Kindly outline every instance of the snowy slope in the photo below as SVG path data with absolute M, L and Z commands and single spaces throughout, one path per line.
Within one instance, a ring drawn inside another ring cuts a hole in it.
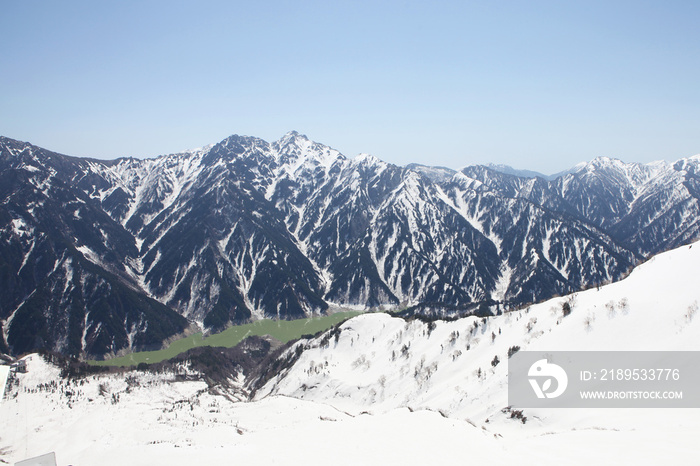
M 6 387 L 6 383 L 9 375 L 10 369 L 10 367 L 5 365 L 0 365 L 0 394 L 4 393 Z M 1 398 L 0 401 L 1 403 Z
M 73 382 L 61 379 L 57 368 L 45 362 L 37 354 L 27 357 L 28 369 L 0 407 L 0 462 L 11 463 L 54 450 L 60 466 L 168 464 L 179 465 L 228 463 L 234 461 L 238 464 L 364 464 L 381 461 L 385 464 L 424 462 L 431 460 L 453 461 L 468 450 L 464 447 L 453 449 L 467 438 L 489 447 L 482 458 L 498 453 L 490 433 L 484 432 L 463 421 L 445 419 L 434 413 L 411 413 L 407 410 L 399 410 L 383 416 L 351 416 L 326 405 L 283 397 L 272 397 L 260 402 L 245 403 L 208 391 L 205 383 L 196 381 L 174 382 L 175 374 L 129 374 L 91 377 Z M 432 427 L 425 439 L 433 448 L 386 448 L 428 426 Z M 338 451 L 345 448 L 349 451 L 338 458 Z
M 507 352 L 513 345 L 525 350 L 561 351 L 566 350 L 700 350 L 700 324 L 696 317 L 700 295 L 697 279 L 700 274 L 700 247 L 697 243 L 658 255 L 636 269 L 624 281 L 555 299 L 518 311 L 485 319 L 471 317 L 453 322 L 437 322 L 432 330 L 428 324 L 416 320 L 408 322 L 382 314 L 358 316 L 342 325 L 339 334 L 298 343 L 306 348 L 290 370 L 269 381 L 255 396 L 262 400 L 271 393 L 324 403 L 355 414 L 360 412 L 385 413 L 401 407 L 437 411 L 451 418 L 465 419 L 503 435 L 540 435 L 546 432 L 579 429 L 657 430 L 663 428 L 698 431 L 697 410 L 524 410 L 530 421 L 525 426 L 501 411 L 507 407 Z M 574 310 L 568 317 L 562 317 L 562 303 L 571 302 Z M 503 362 L 491 367 L 495 355 Z
M 696 464 L 700 426 L 697 409 L 551 409 L 525 410 L 529 421 L 524 424 L 501 411 L 507 406 L 506 382 L 507 350 L 513 345 L 532 350 L 699 350 L 700 323 L 692 311 L 700 300 L 696 279 L 700 274 L 700 243 L 655 256 L 618 283 L 541 303 L 524 310 L 484 319 L 471 317 L 451 322 L 437 322 L 433 328 L 417 319 L 409 322 L 383 314 L 365 314 L 345 322 L 338 332 L 299 342 L 303 350 L 294 365 L 258 390 L 252 403 L 243 401 L 251 381 L 236 379 L 230 389 L 209 389 L 187 365 L 175 371 L 194 380 L 184 380 L 175 373 L 128 373 L 92 376 L 73 381 L 60 379 L 59 370 L 35 355 L 27 357 L 29 373 L 19 375 L 0 407 L 0 459 L 8 463 L 55 450 L 60 464 L 208 464 L 224 461 L 269 464 L 439 464 L 472 462 L 476 464 Z M 574 304 L 572 314 L 562 318 L 561 303 L 568 300 Z M 491 363 L 495 354 L 503 361 L 494 368 Z

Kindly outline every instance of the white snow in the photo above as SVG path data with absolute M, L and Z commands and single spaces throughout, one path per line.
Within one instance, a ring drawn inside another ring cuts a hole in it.
M 4 397 L 4 395 L 3 397 L 5 391 L 7 379 L 9 375 L 10 367 L 11 366 L 4 365 L 0 365 L 0 402 L 1 404 Z
M 509 266 L 507 262 L 504 262 L 501 267 L 500 271 L 500 275 L 495 285 L 495 289 L 492 296 L 497 301 L 504 301 L 509 287 L 510 286 L 513 273 L 513 269 Z
M 538 446 L 554 447 L 552 456 L 542 452 L 539 461 L 527 456 L 526 464 L 554 464 L 557 457 L 569 450 L 582 454 L 588 442 L 601 442 L 613 457 L 595 457 L 598 464 L 628 463 L 621 453 L 632 454 L 634 443 L 657 437 L 659 442 L 679 447 L 669 453 L 678 464 L 692 464 L 687 452 L 695 450 L 693 433 L 699 431 L 698 410 L 624 410 L 526 410 L 531 421 L 525 426 L 500 412 L 507 404 L 507 363 L 492 367 L 490 362 L 496 354 L 505 362 L 508 348 L 515 345 L 527 350 L 700 350 L 700 325 L 689 310 L 698 306 L 700 292 L 695 283 L 700 272 L 700 246 L 687 246 L 658 256 L 640 267 L 622 282 L 575 294 L 572 315 L 562 317 L 561 304 L 570 297 L 558 298 L 523 310 L 484 320 L 469 318 L 453 322 L 439 322 L 432 332 L 420 321 L 407 322 L 383 314 L 359 316 L 345 323 L 337 344 L 331 342 L 328 348 L 320 347 L 318 341 L 305 351 L 289 373 L 272 381 L 256 396 L 263 400 L 266 393 L 290 396 L 327 404 L 354 414 L 367 411 L 375 415 L 383 415 L 404 407 L 438 411 L 453 419 L 467 419 L 504 439 L 501 446 L 512 451 L 525 450 L 532 438 Z M 661 458 L 660 450 L 637 454 L 638 464 L 653 464 Z M 565 456 L 575 465 L 579 456 Z
M 96 264 L 102 264 L 98 254 L 93 251 L 93 250 L 86 246 L 82 245 L 83 246 L 76 246 L 76 250 L 77 250 L 88 260 Z
M 300 343 L 311 345 L 284 377 L 271 380 L 252 402 L 242 402 L 240 389 L 213 394 L 202 381 L 175 382 L 175 374 L 132 373 L 94 376 L 72 382 L 59 378 L 59 371 L 36 355 L 28 357 L 28 374 L 18 374 L 19 382 L 0 406 L 0 459 L 9 463 L 54 450 L 60 465 L 161 464 L 188 465 L 235 461 L 244 464 L 445 464 L 450 463 L 551 465 L 568 464 L 695 464 L 700 423 L 697 409 L 525 410 L 529 420 L 525 425 L 500 411 L 507 405 L 506 350 L 514 344 L 530 350 L 700 350 L 700 320 L 687 311 L 700 300 L 700 290 L 694 285 L 700 272 L 700 243 L 661 254 L 636 269 L 623 281 L 575 295 L 572 315 L 561 317 L 563 297 L 489 319 L 467 318 L 452 322 L 439 322 L 431 332 L 421 321 L 406 321 L 383 314 L 364 314 L 344 323 L 337 343 L 331 338 L 328 348 L 319 347 L 319 339 Z M 490 362 L 496 353 L 505 362 L 493 368 Z M 183 367 L 180 373 L 192 375 L 190 368 Z
M 28 226 L 24 219 L 18 218 L 14 218 L 16 219 L 12 219 L 10 223 L 12 231 L 15 235 L 22 237 L 27 236 L 25 237 L 30 237 L 33 235 L 34 229 Z

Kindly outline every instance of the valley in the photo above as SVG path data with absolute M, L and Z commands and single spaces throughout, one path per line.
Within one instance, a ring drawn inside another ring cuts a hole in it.
M 250 336 L 270 336 L 275 342 L 284 343 L 298 339 L 305 335 L 312 335 L 327 329 L 347 319 L 360 314 L 360 311 L 341 311 L 326 316 L 286 321 L 276 321 L 268 319 L 259 320 L 252 323 L 233 326 L 221 332 L 204 336 L 201 332 L 173 341 L 164 350 L 137 352 L 105 360 L 92 360 L 87 363 L 99 366 L 137 366 L 142 363 L 151 364 L 158 363 L 175 357 L 193 348 L 205 346 L 230 348 L 238 345 L 241 341 Z
M 205 147 L 150 159 L 123 158 L 111 161 L 70 157 L 5 137 L 0 139 L 0 268 L 1 351 L 18 355 L 43 348 L 83 359 L 99 359 L 129 352 L 153 351 L 194 324 L 208 333 L 263 319 L 291 320 L 328 314 L 328 309 L 403 310 L 406 316 L 446 317 L 490 315 L 621 279 L 631 268 L 659 252 L 691 242 L 699 236 L 699 156 L 674 162 L 630 163 L 603 157 L 576 166 L 553 179 L 501 173 L 495 167 L 471 166 L 458 171 L 414 165 L 399 167 L 365 154 L 351 159 L 294 131 L 272 143 L 253 137 L 235 135 Z
M 429 322 L 380 314 L 362 314 L 314 338 L 302 338 L 278 355 L 274 373 L 232 371 L 227 382 L 211 382 L 184 360 L 168 370 L 107 373 L 74 378 L 62 377 L 60 369 L 36 354 L 26 357 L 29 372 L 15 376 L 0 403 L 0 417 L 11 421 L 0 426 L 0 458 L 8 462 L 54 450 L 61 464 L 122 464 L 125 459 L 140 464 L 165 461 L 178 465 L 235 459 L 245 462 L 319 464 L 334 456 L 340 465 L 368 461 L 415 464 L 425 461 L 460 462 L 466 458 L 489 464 L 559 464 L 563 461 L 593 461 L 597 464 L 655 464 L 666 461 L 676 464 L 694 464 L 699 423 L 696 409 L 523 409 L 523 418 L 513 416 L 507 397 L 507 365 L 509 349 L 559 351 L 643 350 L 648 351 L 698 351 L 700 324 L 696 315 L 700 296 L 695 280 L 700 272 L 700 250 L 695 243 L 654 256 L 623 280 L 497 316 Z M 564 316 L 562 303 L 569 303 L 571 312 Z M 503 362 L 492 365 L 495 354 Z

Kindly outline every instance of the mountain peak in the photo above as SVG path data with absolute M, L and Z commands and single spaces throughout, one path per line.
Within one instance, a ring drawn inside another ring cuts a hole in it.
M 591 160 L 592 161 L 577 163 L 572 169 L 568 170 L 568 173 L 592 173 L 611 169 L 619 171 L 620 170 L 624 170 L 628 164 L 619 159 L 606 156 L 598 156 Z
M 625 165 L 625 162 L 619 159 L 606 156 L 598 156 L 591 161 L 591 164 L 597 166 L 616 166 Z
M 378 158 L 370 154 L 366 153 L 360 153 L 352 160 L 360 164 L 366 164 L 373 165 L 377 164 L 381 162 Z
M 273 151 L 273 155 L 286 172 L 291 173 L 295 173 L 300 168 L 305 165 L 330 167 L 337 159 L 344 159 L 343 155 L 339 152 L 325 145 L 312 141 L 305 135 L 301 134 L 296 131 L 290 131 L 284 135 L 281 139 L 272 144 Z
M 424 176 L 431 180 L 438 182 L 445 182 L 451 179 L 457 172 L 456 170 L 445 167 L 437 166 L 428 166 L 420 164 L 414 163 L 406 165 L 406 168 L 420 173 Z
M 700 164 L 700 154 L 690 157 L 681 159 L 676 162 L 673 166 L 675 170 L 680 171 L 684 171 L 695 174 L 699 172 Z
M 313 142 L 307 136 L 296 131 L 293 130 L 288 132 L 277 141 L 277 144 L 282 148 L 288 145 L 302 146 L 303 145 L 312 144 Z
M 30 143 L 9 138 L 8 137 L 0 136 L 0 151 L 4 149 L 6 150 L 13 156 L 17 155 L 26 149 L 33 147 Z
M 523 178 L 532 178 L 539 177 L 549 181 L 552 177 L 532 170 L 516 169 L 510 166 L 503 164 L 496 164 L 490 163 L 484 166 L 488 167 L 487 168 L 504 174 L 511 175 Z
M 225 147 L 234 147 L 238 146 L 245 147 L 257 145 L 267 145 L 267 142 L 261 139 L 251 136 L 241 135 L 237 134 L 233 134 L 225 139 L 219 143 Z
M 308 140 L 308 138 L 306 135 L 302 134 L 295 130 L 291 130 L 284 135 L 283 138 L 298 138 Z

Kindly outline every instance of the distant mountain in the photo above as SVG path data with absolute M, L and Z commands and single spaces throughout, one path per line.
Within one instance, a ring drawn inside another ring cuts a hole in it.
M 351 159 L 294 131 L 272 143 L 246 136 L 233 136 L 206 148 L 144 160 L 124 159 L 109 161 L 68 157 L 8 138 L 0 138 L 0 318 L 4 346 L 16 353 L 44 347 L 70 354 L 99 356 L 124 350 L 155 347 L 194 324 L 212 330 L 263 317 L 289 319 L 327 312 L 335 308 L 396 309 L 407 313 L 448 314 L 489 313 L 621 278 L 632 266 L 652 254 L 698 238 L 698 158 L 684 159 L 674 164 L 627 164 L 611 159 L 597 159 L 554 181 L 510 175 L 480 165 L 458 171 L 420 166 L 397 167 L 365 154 Z
M 558 175 L 545 175 L 539 172 L 527 170 L 516 169 L 510 166 L 502 164 L 496 164 L 490 163 L 485 165 L 488 168 L 495 171 L 506 174 L 526 178 L 532 178 L 539 177 L 549 181 L 556 178 Z
M 406 168 L 416 171 L 420 173 L 433 181 L 440 182 L 445 182 L 452 178 L 457 171 L 446 167 L 433 166 L 429 166 L 413 163 L 406 165 Z

